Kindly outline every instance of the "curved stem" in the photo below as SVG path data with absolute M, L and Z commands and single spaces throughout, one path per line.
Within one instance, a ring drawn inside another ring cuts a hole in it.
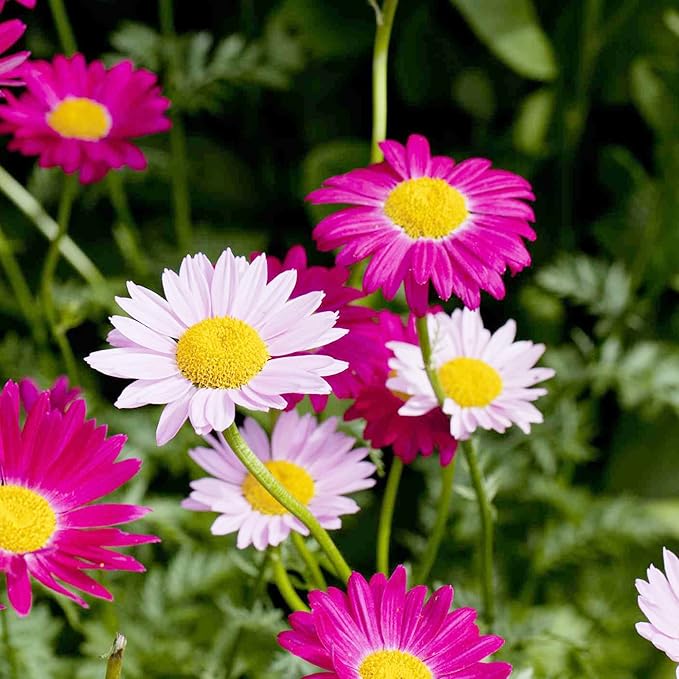
M 380 514 L 377 541 L 377 569 L 384 574 L 388 574 L 389 570 L 389 559 L 391 531 L 396 499 L 403 469 L 403 463 L 400 458 L 394 456 L 388 476 Z
M 309 610 L 304 601 L 300 598 L 290 580 L 282 561 L 279 549 L 276 548 L 272 550 L 272 565 L 275 582 L 283 598 L 290 609 L 294 611 L 307 611 Z
M 261 460 L 254 454 L 240 434 L 234 423 L 223 432 L 224 438 L 234 453 L 257 481 L 285 508 L 305 525 L 327 555 L 341 579 L 347 581 L 351 574 L 351 570 L 327 532 L 305 505 L 301 504 L 271 473 Z
M 416 318 L 416 326 L 418 338 L 422 353 L 425 370 L 440 405 L 445 401 L 446 395 L 442 388 L 438 377 L 438 373 L 432 363 L 432 348 L 428 329 L 427 316 Z
M 415 575 L 415 581 L 419 583 L 425 583 L 435 562 L 444 535 L 453 493 L 453 484 L 455 472 L 456 457 L 443 469 L 441 480 L 441 488 L 434 527 L 429 537 L 425 551 Z
M 372 74 L 373 92 L 372 90 L 373 104 L 372 137 L 371 152 L 371 163 L 381 162 L 383 155 L 377 144 L 385 139 L 387 127 L 387 77 L 388 55 L 389 46 L 395 13 L 398 5 L 398 0 L 385 0 L 381 11 L 377 11 L 377 28 L 373 53 Z
M 74 34 L 64 5 L 63 0 L 49 0 L 49 4 L 59 39 L 63 49 L 67 56 L 74 54 L 77 50 L 77 46 Z
M 494 606 L 493 561 L 493 545 L 494 533 L 492 509 L 486 490 L 485 484 L 480 466 L 476 443 L 472 440 L 462 444 L 469 470 L 471 479 L 477 498 L 480 510 L 481 526 L 481 567 L 482 589 L 485 621 L 488 625 L 492 624 L 495 615 Z
M 311 577 L 311 581 L 314 587 L 324 590 L 328 587 L 320 567 L 314 556 L 308 548 L 304 539 L 298 532 L 292 531 L 291 536 L 292 542 L 305 563 Z
M 107 662 L 107 668 L 105 676 L 105 679 L 120 679 L 122 675 L 123 655 L 128 640 L 122 634 L 117 634 Z

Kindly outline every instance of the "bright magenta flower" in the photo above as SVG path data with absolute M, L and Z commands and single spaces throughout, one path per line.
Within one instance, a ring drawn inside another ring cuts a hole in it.
M 149 511 L 146 507 L 121 504 L 90 504 L 120 487 L 138 472 L 142 461 L 135 459 L 115 461 L 126 440 L 124 434 L 106 438 L 106 427 L 85 418 L 85 402 L 81 399 L 73 400 L 74 395 L 64 380 L 36 396 L 34 383 L 24 380 L 21 389 L 10 380 L 0 393 L 0 570 L 6 574 L 9 602 L 20 615 L 29 614 L 32 605 L 31 576 L 48 588 L 87 608 L 87 603 L 64 584 L 110 601 L 112 596 L 107 589 L 86 574 L 86 570 L 119 570 L 141 572 L 145 569 L 135 558 L 108 549 L 157 542 L 159 538 L 149 535 L 133 535 L 111 527 L 140 518 Z M 21 406 L 23 401 L 25 417 L 22 427 Z
M 135 170 L 143 170 L 148 165 L 145 156 L 130 140 L 137 137 L 169 130 L 170 122 L 165 113 L 171 102 L 160 94 L 155 74 L 143 69 L 135 70 L 131 61 L 125 60 L 108 69 L 98 60 L 88 65 L 81 53 L 70 57 L 57 55 L 51 63 L 44 61 L 31 62 L 23 69 L 27 91 L 17 99 L 8 95 L 8 104 L 0 106 L 1 131 L 15 135 L 8 147 L 29 156 L 38 155 L 40 167 L 60 167 L 67 173 L 79 172 L 81 182 L 85 184 L 101 180 L 111 170 L 127 166 Z
M 410 135 L 406 147 L 395 141 L 384 141 L 380 145 L 385 157 L 384 162 L 329 178 L 320 189 L 312 192 L 307 198 L 311 203 L 338 203 L 351 205 L 324 218 L 316 227 L 314 235 L 320 249 L 325 251 L 342 248 L 337 258 L 339 264 L 350 265 L 372 255 L 364 276 L 364 290 L 370 294 L 380 288 L 387 299 L 392 299 L 403 282 L 409 307 L 418 315 L 425 315 L 430 280 L 440 298 L 447 301 L 454 293 L 471 309 L 480 305 L 480 291 L 485 290 L 499 300 L 506 294 L 501 275 L 509 268 L 515 274 L 530 264 L 530 257 L 521 238 L 535 240 L 535 233 L 528 223 L 534 220 L 533 210 L 523 201 L 535 199 L 530 185 L 525 179 L 511 172 L 491 168 L 491 160 L 473 157 L 456 164 L 452 158 L 431 155 L 428 141 L 420 135 Z
M 15 0 L 24 7 L 30 9 L 34 9 L 36 5 L 36 0 Z M 3 10 L 7 0 L 0 0 L 0 12 Z
M 13 54 L 0 58 L 0 86 L 20 86 L 24 84 L 22 66 L 30 55 L 30 51 L 20 51 Z M 2 54 L 18 41 L 24 33 L 26 29 L 26 25 L 22 22 L 16 19 L 0 23 L 0 54 Z M 4 97 L 5 92 L 0 92 Z
M 400 565 L 388 580 L 383 574 L 374 575 L 368 583 L 359 573 L 352 573 L 345 593 L 331 586 L 327 592 L 313 591 L 309 593 L 310 612 L 297 612 L 288 617 L 293 630 L 282 632 L 278 638 L 280 644 L 287 650 L 326 671 L 308 676 L 304 679 L 504 679 L 513 671 L 511 665 L 503 662 L 480 662 L 499 649 L 504 642 L 499 636 L 481 636 L 475 623 L 476 611 L 470 608 L 462 608 L 449 612 L 454 595 L 452 586 L 441 587 L 425 602 L 427 587 L 419 585 L 407 591 L 405 569 Z

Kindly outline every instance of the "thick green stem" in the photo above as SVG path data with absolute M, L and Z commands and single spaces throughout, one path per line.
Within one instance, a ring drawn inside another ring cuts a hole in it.
M 8 679 L 19 679 L 19 669 L 16 655 L 16 651 L 11 641 L 11 637 L 9 619 L 9 611 L 0 612 L 0 617 L 2 620 L 2 627 L 3 643 L 5 648 L 7 663 L 9 667 L 9 674 Z
M 395 14 L 399 0 L 384 0 L 381 11 L 377 11 L 377 19 L 378 23 L 376 32 L 373 55 L 372 72 L 372 84 L 373 110 L 371 156 L 371 163 L 381 162 L 383 156 L 378 144 L 386 138 L 387 124 L 387 71 L 389 46 Z
M 317 561 L 307 546 L 303 537 L 298 533 L 294 531 L 291 534 L 292 542 L 303 560 L 309 572 L 311 584 L 317 588 L 324 590 L 327 588 L 327 584 Z
M 73 204 L 78 188 L 77 175 L 65 175 L 65 182 L 58 211 L 58 230 L 48 249 L 41 276 L 41 294 L 44 311 L 52 334 L 61 352 L 71 384 L 78 384 L 77 368 L 75 358 L 64 331 L 60 326 L 53 294 L 55 274 L 60 254 L 60 242 L 67 234 Z
M 275 583 L 289 608 L 294 611 L 308 611 L 308 608 L 302 599 L 300 598 L 290 580 L 286 569 L 282 561 L 279 549 L 275 548 L 271 550 L 272 552 L 272 565 Z
M 260 459 L 254 454 L 240 434 L 235 423 L 223 432 L 226 441 L 238 458 L 252 475 L 277 501 L 306 526 L 330 560 L 340 578 L 347 582 L 351 574 L 351 570 L 338 549 L 326 531 L 306 506 L 301 503 L 278 481 Z
M 122 674 L 123 656 L 125 648 L 128 640 L 121 634 L 117 634 L 115 639 L 108 659 L 105 679 L 121 679 Z
M 439 404 L 443 404 L 446 397 L 439 380 L 437 371 L 435 367 L 432 363 L 432 348 L 428 330 L 427 315 L 416 319 L 416 326 L 418 339 L 422 353 L 425 370 L 429 379 Z
M 389 569 L 389 563 L 390 541 L 395 504 L 403 468 L 403 463 L 400 458 L 394 456 L 388 476 L 381 509 L 378 528 L 376 561 L 378 571 L 388 575 Z
M 427 546 L 415 575 L 415 581 L 419 583 L 425 583 L 436 560 L 445 531 L 447 520 L 450 512 L 450 508 L 453 492 L 453 485 L 455 470 L 456 458 L 454 458 L 443 470 L 441 478 L 441 489 L 434 526 L 428 539 Z
M 73 55 L 77 50 L 77 46 L 74 34 L 64 5 L 63 0 L 49 0 L 49 4 L 59 39 L 63 50 L 67 56 Z

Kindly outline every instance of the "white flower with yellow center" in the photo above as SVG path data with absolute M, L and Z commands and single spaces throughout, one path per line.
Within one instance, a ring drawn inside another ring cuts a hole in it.
M 178 274 L 166 268 L 161 279 L 166 298 L 128 281 L 129 298 L 116 298 L 117 304 L 131 316 L 112 316 L 111 321 L 115 328 L 107 339 L 115 348 L 95 352 L 86 358 L 89 365 L 107 375 L 136 380 L 123 390 L 116 403 L 118 408 L 134 408 L 149 404 L 166 404 L 157 427 L 157 441 L 160 446 L 172 439 L 188 417 L 197 433 L 204 435 L 213 430 L 221 431 L 233 424 L 236 405 L 259 411 L 286 408 L 283 393 L 330 394 L 330 385 L 322 378 L 342 372 L 348 364 L 325 355 L 294 355 L 329 344 L 348 332 L 335 327 L 337 312 L 316 312 L 324 296 L 324 292 L 311 292 L 289 300 L 298 274 L 294 269 L 283 272 L 267 283 L 266 255 L 260 255 L 251 264 L 226 249 L 214 267 L 204 254 L 184 257 Z
M 514 423 L 525 433 L 529 433 L 531 424 L 543 422 L 542 414 L 531 403 L 547 392 L 542 388 L 533 388 L 535 384 L 554 376 L 553 369 L 533 367 L 545 350 L 544 345 L 525 341 L 514 342 L 517 324 L 511 319 L 492 335 L 484 326 L 479 312 L 465 308 L 456 310 L 451 314 L 439 313 L 426 317 L 432 348 L 432 363 L 445 396 L 443 411 L 450 416 L 450 433 L 457 440 L 467 440 L 478 427 L 502 433 Z M 395 355 L 388 363 L 394 374 L 386 383 L 389 389 L 407 394 L 409 398 L 399 411 L 402 416 L 418 416 L 427 413 L 439 404 L 426 372 L 420 347 L 409 343 L 391 341 L 388 345 Z

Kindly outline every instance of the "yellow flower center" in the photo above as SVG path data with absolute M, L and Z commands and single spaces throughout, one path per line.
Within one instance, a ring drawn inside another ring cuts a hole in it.
M 483 407 L 488 405 L 501 393 L 503 386 L 501 377 L 497 370 L 480 359 L 464 357 L 458 357 L 447 362 L 438 369 L 438 375 L 441 386 L 447 396 L 463 407 Z
M 380 650 L 370 654 L 364 659 L 359 668 L 360 679 L 433 679 L 433 675 L 429 668 L 421 660 L 409 653 L 398 650 Z
M 177 365 L 182 374 L 195 385 L 200 388 L 222 389 L 239 388 L 247 383 L 261 371 L 270 357 L 265 344 L 255 329 L 242 320 L 226 316 L 205 319 L 188 328 L 179 339 L 176 352 Z
M 388 195 L 384 205 L 384 212 L 396 225 L 400 227 L 413 239 L 425 238 L 438 239 L 445 237 L 462 224 L 469 217 L 465 199 L 462 194 L 445 180 L 438 178 L 423 177 L 402 181 Z
M 19 554 L 37 551 L 45 546 L 55 531 L 57 523 L 56 514 L 47 500 L 37 493 L 21 486 L 13 485 L 0 485 L 0 549 Z
M 313 498 L 315 490 L 314 481 L 307 471 L 298 465 L 288 461 L 269 461 L 265 465 L 276 479 L 301 503 L 305 505 Z M 282 515 L 289 512 L 249 473 L 242 485 L 243 494 L 254 510 L 266 515 Z
M 46 116 L 47 124 L 63 138 L 76 139 L 84 141 L 99 141 L 108 135 L 112 125 L 111 117 L 106 107 L 100 103 L 88 98 L 78 97 L 67 97 L 56 105 Z

